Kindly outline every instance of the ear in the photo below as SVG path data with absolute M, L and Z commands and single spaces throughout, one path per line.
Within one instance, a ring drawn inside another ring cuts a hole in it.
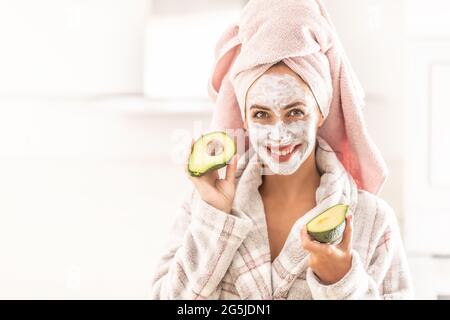
M 318 130 L 321 126 L 322 126 L 325 121 L 325 118 L 318 104 L 316 104 L 316 108 L 315 112 L 317 112 L 319 117 L 317 125 Z
M 325 119 L 322 113 L 320 113 L 318 124 L 318 128 L 320 128 L 323 124 L 325 120 Z

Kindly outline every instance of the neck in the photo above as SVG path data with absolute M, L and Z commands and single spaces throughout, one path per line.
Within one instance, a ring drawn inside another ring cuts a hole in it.
M 262 183 L 260 187 L 260 192 L 263 196 L 270 195 L 270 197 L 279 197 L 285 200 L 285 202 L 296 201 L 300 199 L 315 199 L 316 190 L 320 184 L 320 174 L 316 164 L 315 151 L 313 151 L 297 170 L 292 175 L 279 175 L 275 174 L 271 175 L 263 175 L 262 179 L 263 179 Z

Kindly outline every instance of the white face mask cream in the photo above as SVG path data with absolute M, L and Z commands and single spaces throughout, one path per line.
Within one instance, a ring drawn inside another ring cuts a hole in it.
M 250 142 L 258 155 L 269 168 L 272 173 L 286 175 L 293 174 L 314 150 L 319 112 L 315 111 L 316 105 L 315 100 L 308 88 L 300 83 L 298 79 L 289 74 L 264 74 L 252 85 L 247 94 L 247 118 Z

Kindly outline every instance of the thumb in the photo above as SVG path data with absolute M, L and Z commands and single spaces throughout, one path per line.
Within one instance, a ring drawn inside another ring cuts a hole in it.
M 231 183 L 234 183 L 235 181 L 235 177 L 237 166 L 238 161 L 239 157 L 239 154 L 236 153 L 233 157 L 231 163 L 227 166 L 225 180 Z
M 352 248 L 353 228 L 353 214 L 351 214 L 346 217 L 346 224 L 343 236 L 343 238 L 339 246 L 342 250 L 349 252 Z

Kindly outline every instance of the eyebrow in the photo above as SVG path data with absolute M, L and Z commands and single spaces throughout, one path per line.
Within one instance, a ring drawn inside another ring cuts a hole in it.
M 291 108 L 297 106 L 301 104 L 304 104 L 304 102 L 300 101 L 296 101 L 287 105 L 282 108 L 283 110 Z M 253 104 L 250 108 L 250 109 L 255 108 L 262 109 L 270 111 L 271 109 L 271 108 L 264 106 L 256 104 Z

